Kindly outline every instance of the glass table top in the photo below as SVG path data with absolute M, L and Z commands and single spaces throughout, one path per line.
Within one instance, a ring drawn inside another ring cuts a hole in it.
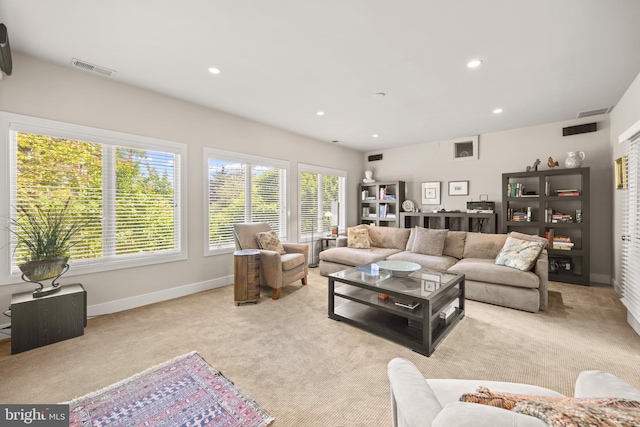
M 351 282 L 379 288 L 381 292 L 388 290 L 402 293 L 406 295 L 423 299 L 427 299 L 438 290 L 445 288 L 460 281 L 463 276 L 456 274 L 427 269 L 421 269 L 405 277 L 392 276 L 391 272 L 380 267 L 375 263 L 371 263 L 330 274 L 329 276 L 340 281 Z

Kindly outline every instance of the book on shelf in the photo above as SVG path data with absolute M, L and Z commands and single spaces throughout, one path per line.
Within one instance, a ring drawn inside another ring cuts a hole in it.
M 513 208 L 509 208 L 507 212 L 507 221 L 514 221 L 518 222 L 519 221 L 529 222 L 533 219 L 530 206 L 527 210 L 522 209 L 514 210 Z
M 573 219 L 571 215 L 565 215 L 553 214 L 552 217 L 551 222 L 554 223 L 566 223 L 573 222 Z
M 388 206 L 385 204 L 381 204 L 379 208 L 379 217 L 382 218 L 386 217 L 387 216 L 387 212 Z
M 573 244 L 571 244 L 572 246 L 569 246 L 559 245 L 556 243 L 554 243 L 552 247 L 552 249 L 559 250 L 571 250 L 573 249 Z
M 554 236 L 552 244 L 552 248 L 554 249 L 563 250 L 571 250 L 574 246 L 574 244 L 569 236 Z
M 508 185 L 507 197 L 520 197 L 524 194 L 525 194 L 524 188 L 526 188 L 521 183 L 515 182 L 510 182 Z
M 384 200 L 386 199 L 387 189 L 385 187 L 381 187 L 379 191 L 380 192 L 379 197 L 380 200 Z
M 420 304 L 419 302 L 412 301 L 399 298 L 394 298 L 394 304 L 398 306 L 410 309 L 414 309 L 418 307 Z
M 545 232 L 545 237 L 547 240 L 548 241 L 547 248 L 551 248 L 553 247 L 554 237 L 554 230 L 552 227 Z
M 571 238 L 567 236 L 554 236 L 554 242 L 560 242 L 567 243 L 571 243 Z
M 579 193 L 578 189 L 558 189 L 560 190 L 556 190 L 557 197 L 558 196 L 564 197 L 569 196 L 578 196 L 580 195 L 580 191 Z

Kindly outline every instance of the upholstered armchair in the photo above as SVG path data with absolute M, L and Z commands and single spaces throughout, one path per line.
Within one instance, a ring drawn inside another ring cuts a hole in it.
M 276 235 L 274 246 L 268 248 L 273 250 L 263 249 L 266 245 L 259 243 L 258 238 L 271 237 L 273 242 L 272 230 L 268 223 L 255 223 L 234 224 L 234 231 L 236 247 L 239 250 L 255 249 L 260 250 L 260 284 L 273 288 L 272 299 L 277 300 L 280 295 L 281 288 L 300 279 L 303 286 L 307 284 L 308 264 L 308 246 L 303 244 L 289 243 L 280 243 Z

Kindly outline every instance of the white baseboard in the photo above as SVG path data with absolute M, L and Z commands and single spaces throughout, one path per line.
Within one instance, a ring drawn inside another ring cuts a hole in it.
M 640 321 L 634 317 L 632 313 L 627 310 L 627 319 L 628 323 L 637 334 L 640 335 Z
M 94 305 L 87 307 L 87 313 L 88 317 L 93 317 L 131 309 L 188 295 L 229 285 L 234 281 L 233 276 L 228 276 L 197 283 L 185 285 L 151 293 L 136 296 Z M 0 324 L 0 329 L 11 327 L 11 323 Z M 0 335 L 0 340 L 6 338 L 4 333 Z M 6 331 L 10 336 L 10 329 Z
M 146 305 L 173 299 L 195 293 L 225 286 L 233 283 L 233 276 L 228 276 L 206 281 L 177 287 L 151 293 L 89 306 L 87 308 L 87 313 L 88 317 L 93 317 L 130 309 Z

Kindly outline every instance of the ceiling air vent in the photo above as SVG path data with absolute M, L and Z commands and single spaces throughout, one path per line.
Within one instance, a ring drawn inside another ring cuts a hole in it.
M 577 116 L 577 118 L 581 118 L 598 115 L 605 114 L 609 113 L 612 109 L 614 107 L 605 107 L 607 108 L 603 108 L 587 111 L 579 112 Z
M 115 73 L 115 71 L 103 67 L 88 63 L 88 62 L 73 58 L 71 63 L 74 67 L 90 72 L 99 74 L 105 76 L 110 76 Z

